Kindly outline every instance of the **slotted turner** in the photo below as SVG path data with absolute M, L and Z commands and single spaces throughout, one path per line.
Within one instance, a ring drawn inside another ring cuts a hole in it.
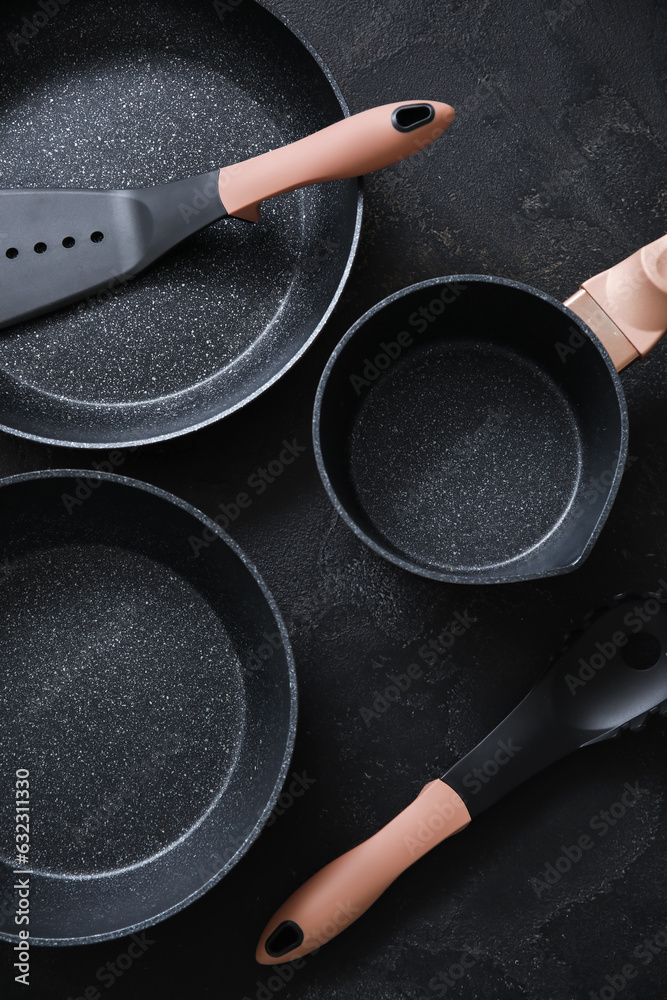
M 142 271 L 176 245 L 203 228 L 230 215 L 256 223 L 261 202 L 282 193 L 321 182 L 353 177 L 386 167 L 424 148 L 445 130 L 454 118 L 453 108 L 438 102 L 415 101 L 384 105 L 355 115 L 305 138 L 250 159 L 192 178 L 144 189 L 100 191 L 68 189 L 21 189 L 0 191 L 0 329 L 86 298 Z

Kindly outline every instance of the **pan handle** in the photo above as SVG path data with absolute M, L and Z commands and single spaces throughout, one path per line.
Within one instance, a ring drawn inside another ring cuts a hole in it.
M 471 818 L 463 801 L 457 793 L 439 778 L 425 786 L 415 801 L 372 837 L 327 865 L 297 890 L 272 917 L 261 936 L 256 953 L 257 962 L 267 965 L 288 962 L 312 952 L 334 937 L 361 916 L 402 872 L 436 845 L 467 826 Z
M 428 145 L 444 132 L 454 119 L 454 111 L 449 105 L 432 101 L 414 101 L 389 104 L 365 111 L 340 121 L 298 141 L 236 164 L 222 168 L 219 175 L 219 193 L 227 214 L 254 222 L 258 221 L 261 202 L 278 194 L 321 182 L 355 177 L 386 167 L 413 154 Z
M 638 356 L 647 354 L 663 336 L 667 328 L 667 234 L 640 249 L 621 262 L 583 282 L 580 290 L 563 303 L 583 319 L 603 343 L 618 371 Z

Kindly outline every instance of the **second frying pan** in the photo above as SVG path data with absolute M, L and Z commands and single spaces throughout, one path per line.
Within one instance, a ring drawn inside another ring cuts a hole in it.
M 30 937 L 33 944 L 80 944 L 116 937 L 155 923 L 180 910 L 218 882 L 254 842 L 279 796 L 291 755 L 296 725 L 296 679 L 292 655 L 282 621 L 267 587 L 241 551 L 214 524 L 183 501 L 147 485 L 105 473 L 90 481 L 87 473 L 63 471 L 17 476 L 0 483 L 0 771 L 6 790 L 0 809 L 0 897 L 20 905 L 14 869 L 30 871 Z M 20 927 L 0 914 L 0 936 L 16 944 Z M 29 845 L 28 862 L 22 869 L 16 855 Z M 30 805 L 24 816 L 14 803 Z
M 606 519 L 621 479 L 627 453 L 628 421 L 622 386 L 617 371 L 658 342 L 667 326 L 667 236 L 590 280 L 564 305 L 536 289 L 505 279 L 472 274 L 425 281 L 392 295 L 364 315 L 342 340 L 326 367 L 317 394 L 314 419 L 315 451 L 322 480 L 338 512 L 365 543 L 395 564 L 426 577 L 457 583 L 495 583 L 544 577 L 574 570 L 588 555 Z

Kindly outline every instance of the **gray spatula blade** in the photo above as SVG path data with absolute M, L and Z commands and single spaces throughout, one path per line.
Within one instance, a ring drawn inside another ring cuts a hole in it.
M 15 324 L 91 296 L 135 275 L 183 240 L 227 214 L 218 194 L 217 171 L 162 186 L 135 190 L 94 191 L 70 189 L 36 189 L 0 190 L 0 328 Z

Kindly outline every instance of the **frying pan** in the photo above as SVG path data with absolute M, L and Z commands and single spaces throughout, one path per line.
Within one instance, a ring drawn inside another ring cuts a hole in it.
M 315 451 L 321 478 L 338 512 L 362 541 L 393 563 L 425 577 L 456 583 L 495 583 L 539 578 L 571 571 L 583 562 L 598 537 L 618 489 L 627 455 L 628 417 L 618 370 L 656 345 L 667 326 L 667 236 L 589 280 L 564 305 L 534 288 L 496 276 L 462 275 L 425 281 L 395 293 L 367 312 L 344 337 L 327 364 L 318 389 L 314 417 Z
M 11 433 L 55 444 L 97 448 L 134 445 L 184 434 L 236 410 L 269 386 L 296 361 L 319 332 L 340 295 L 356 249 L 362 208 L 360 183 L 354 178 L 291 193 L 268 204 L 258 225 L 231 218 L 200 232 L 150 270 L 127 282 L 120 279 L 84 303 L 0 332 L 0 426 Z M 217 4 L 204 0 L 80 0 L 47 17 L 31 0 L 6 0 L 0 12 L 3 52 L 0 79 L 0 188 L 136 188 L 199 175 L 309 135 L 347 115 L 347 107 L 328 69 L 299 34 L 259 3 Z
M 31 900 L 30 935 L 35 944 L 77 944 L 117 937 L 166 918 L 211 888 L 249 848 L 270 814 L 282 786 L 293 747 L 296 721 L 296 677 L 284 625 L 266 585 L 239 548 L 208 519 L 184 502 L 151 486 L 113 475 L 71 471 L 51 471 L 13 477 L 0 484 L 0 590 L 0 672 L 4 697 L 0 709 L 0 755 L 5 790 L 29 772 Z M 16 821 L 12 790 L 0 808 L 0 899 L 16 900 Z M 0 925 L 0 937 L 16 942 L 18 929 L 11 920 Z

